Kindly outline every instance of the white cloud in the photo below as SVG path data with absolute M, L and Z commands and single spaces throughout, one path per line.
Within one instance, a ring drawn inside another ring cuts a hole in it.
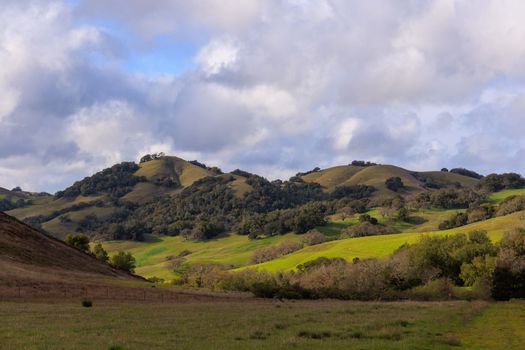
M 50 174 L 37 182 L 45 189 L 58 189 L 93 170 L 123 160 L 134 160 L 143 152 L 163 151 L 212 162 L 222 167 L 240 167 L 274 177 L 321 165 L 326 166 L 363 158 L 402 165 L 417 169 L 468 166 L 482 172 L 504 169 L 525 172 L 522 157 L 525 152 L 523 117 L 525 110 L 525 41 L 524 2 L 516 0 L 483 0 L 476 2 L 445 0 L 426 0 L 397 3 L 389 1 L 290 0 L 198 1 L 83 0 L 73 7 L 63 1 L 8 1 L 0 10 L 0 158 L 0 186 L 37 177 L 41 166 Z M 180 76 L 152 77 L 144 74 L 130 74 L 121 64 L 126 55 L 136 55 L 133 45 L 152 47 L 158 38 L 198 45 L 193 61 L 197 67 Z M 22 159 L 36 165 L 6 170 Z M 116 37 L 104 26 L 118 29 Z
M 200 65 L 206 76 L 211 76 L 219 73 L 224 69 L 232 69 L 237 60 L 239 48 L 231 38 L 220 38 L 212 41 L 202 48 L 197 55 L 195 60 Z

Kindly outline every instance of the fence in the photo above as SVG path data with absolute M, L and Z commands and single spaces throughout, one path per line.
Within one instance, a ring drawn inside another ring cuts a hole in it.
M 60 285 L 18 285 L 16 286 L 0 286 L 0 300 L 35 300 L 39 299 L 70 300 L 78 299 L 105 300 L 147 302 L 181 302 L 190 300 L 197 301 L 212 301 L 239 299 L 239 298 L 246 299 L 245 295 L 227 295 L 216 293 L 212 293 L 172 290 L 165 288 L 145 288 L 137 287 L 88 285 L 82 286 Z

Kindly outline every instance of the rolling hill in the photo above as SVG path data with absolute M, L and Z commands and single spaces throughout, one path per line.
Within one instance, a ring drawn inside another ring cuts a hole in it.
M 279 184 L 272 189 L 269 183 L 255 190 L 253 184 L 254 175 L 240 171 L 223 174 L 218 168 L 211 168 L 196 161 L 190 162 L 175 156 L 164 156 L 152 157 L 138 164 L 132 163 L 118 164 L 77 182 L 63 191 L 58 192 L 55 196 L 30 194 L 25 192 L 16 192 L 0 189 L 0 198 L 24 198 L 29 201 L 24 205 L 10 209 L 7 213 L 31 224 L 61 239 L 70 233 L 83 232 L 95 238 L 103 238 L 109 223 L 121 223 L 128 220 L 137 207 L 142 207 L 168 197 L 174 202 L 180 201 L 180 194 L 186 189 L 197 192 L 201 189 L 205 192 L 220 185 L 209 186 L 205 179 L 216 178 L 218 183 L 224 183 L 226 187 L 222 191 L 229 190 L 236 199 L 239 210 L 251 210 L 252 205 L 243 203 L 249 197 L 250 201 L 259 200 L 266 200 L 268 209 L 280 197 L 289 195 L 285 193 L 277 194 Z M 360 166 L 349 165 L 334 167 L 306 173 L 300 177 L 302 182 L 320 187 L 328 194 L 338 187 L 366 185 L 375 188 L 372 197 L 376 198 L 391 197 L 399 195 L 408 196 L 437 188 L 474 187 L 479 180 L 469 177 L 449 172 L 415 172 L 389 165 Z M 390 177 L 399 177 L 406 186 L 397 192 L 389 190 L 384 183 Z M 287 208 L 298 204 L 280 204 L 276 209 Z M 298 200 L 300 204 L 309 198 Z M 284 182 L 281 186 L 295 182 Z M 313 193 L 304 192 L 307 197 Z M 265 198 L 273 191 L 272 197 Z M 242 208 L 245 204 L 249 209 Z M 145 214 L 141 213 L 138 220 Z
M 308 173 L 300 177 L 306 182 L 319 183 L 326 191 L 333 191 L 337 186 L 358 185 L 367 185 L 375 187 L 378 191 L 375 195 L 391 195 L 395 193 L 386 187 L 385 182 L 388 178 L 395 177 L 399 177 L 406 186 L 400 194 L 408 195 L 412 193 L 425 191 L 437 186 L 447 188 L 453 188 L 459 186 L 467 188 L 474 188 L 477 184 L 479 180 L 459 174 L 441 171 L 417 172 L 410 171 L 393 165 L 382 165 L 362 166 L 349 165 L 345 166 L 338 166 Z
M 29 226 L 5 214 L 0 212 L 0 280 L 7 285 L 15 284 L 61 282 L 72 283 L 76 281 L 113 280 L 117 279 L 131 281 L 140 279 L 127 273 L 117 270 L 87 254 L 69 246 L 63 242 L 52 237 L 47 236 Z
M 110 192 L 111 188 L 87 194 L 79 194 L 72 196 L 32 196 L 30 205 L 17 208 L 7 211 L 8 214 L 37 226 L 56 237 L 63 239 L 67 234 L 77 232 L 83 221 L 93 215 L 103 220 L 119 212 L 119 206 Z M 142 180 L 133 185 L 125 195 L 121 196 L 120 200 L 139 206 L 164 196 L 172 196 L 191 186 L 194 182 L 207 177 L 222 176 L 205 167 L 197 165 L 177 157 L 166 156 L 140 163 L 132 175 Z M 241 196 L 251 189 L 245 182 L 245 178 L 236 174 L 236 180 L 230 184 L 232 189 Z M 1 189 L 0 196 L 9 194 L 13 192 Z M 92 178 L 89 177 L 79 182 L 81 185 Z M 13 193 L 19 197 L 23 194 Z M 89 228 L 86 232 L 90 234 Z

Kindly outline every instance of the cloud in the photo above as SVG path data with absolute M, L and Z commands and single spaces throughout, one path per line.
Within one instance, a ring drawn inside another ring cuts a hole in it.
M 227 170 L 239 167 L 273 178 L 312 168 L 347 163 L 354 159 L 366 159 L 418 169 L 465 166 L 481 172 L 509 170 L 525 172 L 522 158 L 525 153 L 523 118 L 525 111 L 525 43 L 525 23 L 521 18 L 525 4 L 517 0 L 483 0 L 475 3 L 450 0 L 426 0 L 397 3 L 382 0 L 360 1 L 317 0 L 176 1 L 160 0 L 155 2 L 82 0 L 75 5 L 68 1 L 6 1 L 0 10 L 0 184 L 11 188 L 21 183 L 29 189 L 54 191 L 113 162 L 138 159 L 141 153 L 160 150 L 213 163 Z M 187 71 L 177 76 L 128 70 L 126 61 L 140 57 L 157 57 L 163 53 L 156 44 L 160 40 L 176 49 L 178 44 L 188 42 L 195 47 Z

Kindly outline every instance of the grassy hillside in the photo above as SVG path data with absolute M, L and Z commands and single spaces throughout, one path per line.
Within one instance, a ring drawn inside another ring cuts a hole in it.
M 498 217 L 484 221 L 475 223 L 458 228 L 449 230 L 424 232 L 411 232 L 379 236 L 372 236 L 346 239 L 329 242 L 314 246 L 310 246 L 293 253 L 271 261 L 256 265 L 252 265 L 252 267 L 261 268 L 270 271 L 288 270 L 293 269 L 298 265 L 320 257 L 342 257 L 348 260 L 358 257 L 361 258 L 382 257 L 388 255 L 405 243 L 415 243 L 423 234 L 436 235 L 449 235 L 459 233 L 467 233 L 474 230 L 484 230 L 488 231 L 490 238 L 495 241 L 499 240 L 505 232 L 517 227 L 521 227 L 525 225 L 525 212 L 518 212 L 507 216 Z
M 489 197 L 490 201 L 496 204 L 500 203 L 507 198 L 511 196 L 520 196 L 525 195 L 525 188 L 521 188 L 523 189 L 512 189 L 504 190 L 494 193 Z
M 391 177 L 400 177 L 406 187 L 400 194 L 408 194 L 426 190 L 425 184 L 422 179 L 427 178 L 447 187 L 455 187 L 457 183 L 464 187 L 471 188 L 477 186 L 478 180 L 476 179 L 453 173 L 437 171 L 421 172 L 414 172 L 398 167 L 390 165 L 379 165 L 363 167 L 359 166 L 348 165 L 346 166 L 337 166 L 321 170 L 304 175 L 302 179 L 307 182 L 317 183 L 330 192 L 338 186 L 353 185 L 367 185 L 375 187 L 378 190 L 375 195 L 384 195 L 393 194 L 393 192 L 387 189 L 384 182 Z
M 233 235 L 204 242 L 190 241 L 185 240 L 181 237 L 148 237 L 149 241 L 145 242 L 123 241 L 115 241 L 103 242 L 103 246 L 111 255 L 120 250 L 130 251 L 137 260 L 137 266 L 136 273 L 145 277 L 158 277 L 172 280 L 175 276 L 170 265 L 170 261 L 184 251 L 192 252 L 183 258 L 189 263 L 215 263 L 232 267 L 248 265 L 250 257 L 255 249 L 276 244 L 285 240 L 299 241 L 302 237 L 292 234 L 282 236 L 277 236 L 256 240 L 251 240 L 246 236 Z
M 499 217 L 446 231 L 438 231 L 439 224 L 461 210 L 422 209 L 410 214 L 415 220 L 410 223 L 383 217 L 378 209 L 372 209 L 366 213 L 378 219 L 380 223 L 394 228 L 403 233 L 381 236 L 373 236 L 331 241 L 320 245 L 307 247 L 295 253 L 255 266 L 272 271 L 295 268 L 299 264 L 322 256 L 331 257 L 343 257 L 347 259 L 386 256 L 403 244 L 416 242 L 424 234 L 438 234 L 443 235 L 466 232 L 479 229 L 487 230 L 493 240 L 498 240 L 504 232 L 520 226 L 525 226 L 525 212 L 520 212 L 507 216 Z M 119 250 L 130 250 L 137 259 L 138 264 L 137 273 L 146 277 L 155 276 L 170 280 L 175 276 L 169 260 L 187 249 L 192 253 L 184 258 L 189 263 L 215 263 L 233 267 L 242 267 L 248 265 L 250 257 L 255 249 L 277 244 L 284 240 L 301 240 L 301 235 L 290 234 L 251 241 L 245 236 L 233 235 L 204 242 L 187 241 L 180 237 L 161 237 L 149 236 L 148 242 L 118 241 L 104 242 L 104 247 L 112 254 Z M 347 217 L 343 220 L 337 214 L 330 217 L 327 225 L 316 228 L 330 238 L 337 239 L 345 228 L 358 222 L 359 215 Z M 493 197 L 500 198 L 516 194 L 523 190 L 497 192 Z

